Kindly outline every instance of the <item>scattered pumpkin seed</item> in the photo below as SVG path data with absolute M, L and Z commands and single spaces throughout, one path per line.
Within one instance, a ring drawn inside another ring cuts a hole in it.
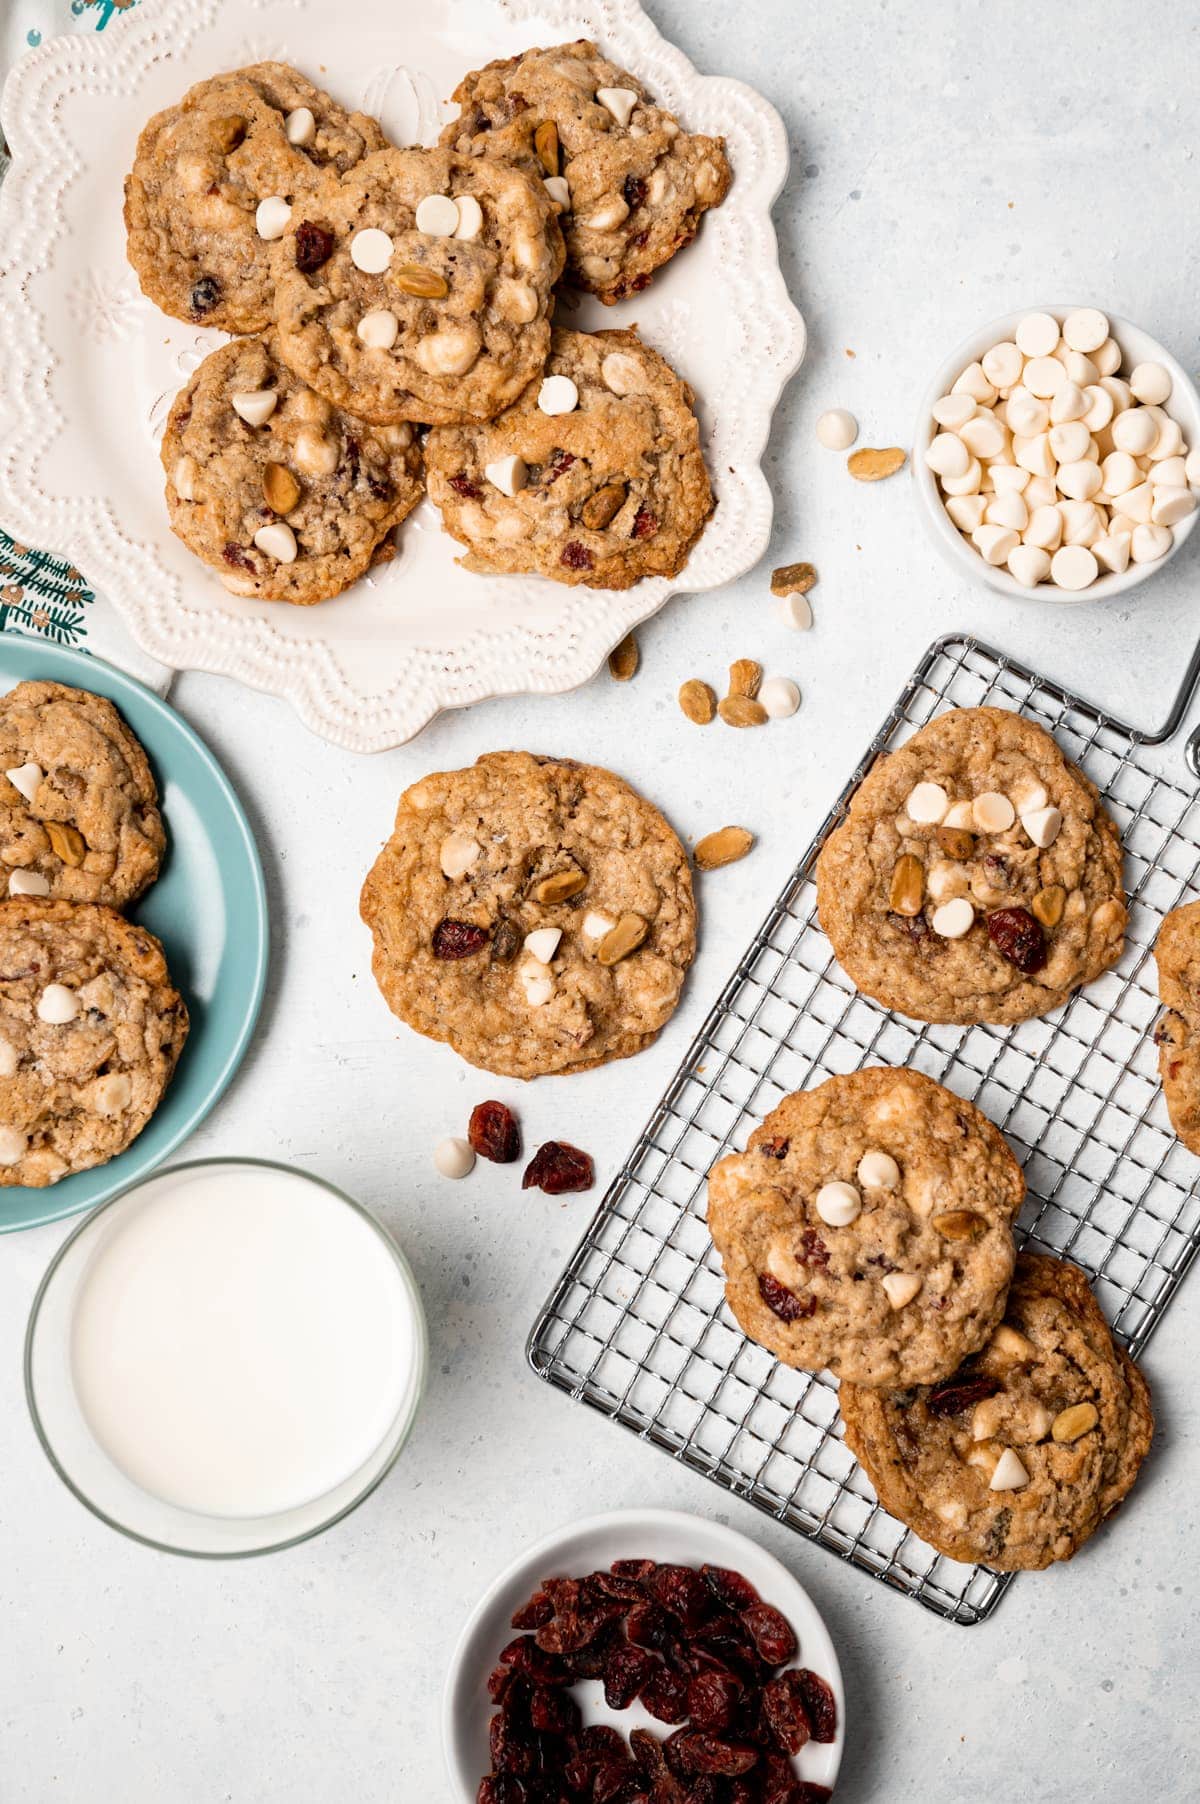
M 596 956 L 601 965 L 610 966 L 617 964 L 640 946 L 648 934 L 649 924 L 644 918 L 631 912 L 622 915 L 616 924 L 599 943 Z
M 295 508 L 301 497 L 301 488 L 293 473 L 285 466 L 276 462 L 270 462 L 264 468 L 262 485 L 264 497 L 268 506 L 278 515 L 285 516 Z
M 631 633 L 623 638 L 609 654 L 608 663 L 611 676 L 615 681 L 626 682 L 632 679 L 638 668 L 640 660 L 639 644 L 635 635 Z
M 742 657 L 731 664 L 729 671 L 729 695 L 753 698 L 757 696 L 763 673 L 762 666 L 754 660 Z
M 43 826 L 54 853 L 66 865 L 73 868 L 82 865 L 87 849 L 86 841 L 76 828 L 68 824 L 45 820 Z
M 697 842 L 693 852 L 694 862 L 699 870 L 710 870 L 738 861 L 747 854 L 754 844 L 754 836 L 746 829 L 736 826 L 726 826 L 705 836 Z
M 534 147 L 546 176 L 553 177 L 559 175 L 560 163 L 560 146 L 559 135 L 556 124 L 553 120 L 546 120 L 537 127 L 534 134 Z
M 533 898 L 539 905 L 549 906 L 571 899 L 586 888 L 588 881 L 587 873 L 578 869 L 564 869 L 545 877 L 536 884 L 533 890 Z
M 444 298 L 449 292 L 448 283 L 438 272 L 416 264 L 406 264 L 391 272 L 392 280 L 401 291 L 414 297 L 431 299 Z
M 873 482 L 887 478 L 902 468 L 907 460 L 905 451 L 897 446 L 883 449 L 864 448 L 854 452 L 849 456 L 847 466 L 850 474 L 860 481 Z
M 717 710 L 722 721 L 731 726 L 739 728 L 752 727 L 765 724 L 769 718 L 765 709 L 758 701 L 748 696 L 737 694 L 731 694 L 722 699 L 718 704 Z
M 807 594 L 817 582 L 817 574 L 813 565 L 808 562 L 799 562 L 790 565 L 779 567 L 772 572 L 770 586 L 772 594 L 778 597 L 785 597 L 791 594 Z
M 709 724 L 716 714 L 717 699 L 714 690 L 705 682 L 699 679 L 687 679 L 680 688 L 678 695 L 679 707 L 694 724 Z

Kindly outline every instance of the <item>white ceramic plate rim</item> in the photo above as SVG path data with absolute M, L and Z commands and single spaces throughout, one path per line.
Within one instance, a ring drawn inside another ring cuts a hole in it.
M 1103 575 L 1085 591 L 1071 592 L 1044 583 L 1033 589 L 1021 586 L 1006 569 L 990 566 L 962 537 L 946 512 L 935 477 L 923 457 L 936 429 L 931 412 L 932 404 L 947 392 L 965 367 L 993 345 L 1011 337 L 1019 321 L 1032 312 L 1045 312 L 1060 320 L 1079 307 L 1095 303 L 1071 303 L 1038 303 L 1015 310 L 977 329 L 943 362 L 924 395 L 916 423 L 912 469 L 920 508 L 928 533 L 941 553 L 957 568 L 1008 597 L 1026 602 L 1071 606 L 1101 602 L 1133 589 L 1166 567 L 1186 542 L 1200 516 L 1200 508 L 1173 529 L 1175 540 L 1169 552 L 1152 564 L 1130 565 L 1124 573 Z M 1192 446 L 1200 442 L 1200 391 L 1177 359 L 1141 327 L 1106 309 L 1111 333 L 1124 352 L 1132 351 L 1134 361 L 1160 361 L 1172 375 L 1173 393 L 1165 411 L 1178 419 Z
M 481 1773 L 467 1774 L 456 1760 L 455 1704 L 472 1640 L 506 1591 L 521 1591 L 511 1607 L 515 1608 L 530 1594 L 562 1548 L 620 1533 L 628 1557 L 639 1557 L 639 1535 L 653 1529 L 694 1543 L 702 1537 L 712 1550 L 707 1560 L 739 1570 L 752 1563 L 758 1574 L 751 1578 L 765 1598 L 787 1617 L 798 1636 L 801 1660 L 829 1682 L 837 1702 L 838 1726 L 826 1773 L 819 1782 L 834 1787 L 845 1747 L 846 1719 L 845 1689 L 836 1649 L 824 1622 L 804 1587 L 776 1556 L 737 1529 L 688 1512 L 659 1509 L 619 1509 L 563 1525 L 516 1556 L 488 1587 L 470 1614 L 454 1646 L 443 1690 L 442 1715 L 443 1752 L 455 1804 L 474 1804 Z M 505 1614 L 491 1663 L 510 1634 L 507 1624 L 510 1611 Z M 683 1551 L 681 1562 L 693 1563 L 692 1553 Z
M 388 635 L 370 615 L 370 660 L 357 659 L 336 601 L 318 610 L 231 604 L 213 576 L 173 544 L 164 521 L 138 540 L 123 525 L 129 498 L 99 485 L 101 466 L 84 412 L 60 393 L 54 376 L 78 334 L 83 295 L 112 310 L 111 328 L 93 351 L 124 371 L 147 327 L 131 276 L 107 239 L 104 263 L 88 264 L 87 233 L 72 216 L 72 194 L 95 152 L 72 113 L 107 96 L 136 115 L 140 83 L 166 61 L 178 72 L 178 90 L 234 55 L 332 39 L 328 11 L 258 0 L 251 11 L 216 0 L 157 0 L 113 17 L 106 32 L 50 39 L 16 65 L 3 92 L 3 112 L 13 160 L 0 197 L 0 366 L 9 404 L 0 437 L 0 517 L 14 534 L 71 559 L 118 610 L 141 648 L 170 666 L 220 672 L 291 701 L 311 729 L 352 750 L 380 750 L 407 740 L 443 709 L 520 691 L 561 692 L 585 683 L 617 641 L 679 590 L 699 591 L 730 582 L 758 562 L 768 544 L 773 504 L 761 464 L 775 404 L 805 352 L 805 326 L 784 287 L 770 212 L 789 168 L 786 132 L 776 110 L 740 81 L 699 76 L 681 52 L 666 42 L 635 0 L 462 0 L 520 44 L 590 34 L 677 107 L 696 129 L 725 129 L 736 151 L 734 188 L 718 213 L 735 255 L 723 254 L 717 310 L 706 316 L 726 347 L 726 392 L 703 395 L 715 421 L 709 460 L 719 507 L 679 578 L 647 580 L 622 593 L 562 587 L 548 605 L 547 585 L 531 578 L 503 578 L 506 599 L 537 597 L 541 620 L 496 622 L 486 578 L 465 606 L 469 619 L 452 648 Z M 643 313 L 648 341 L 677 356 L 656 325 L 654 290 L 605 313 L 605 325 L 627 324 Z M 41 304 L 36 275 L 55 270 L 52 301 Z M 388 0 L 365 0 L 361 26 L 375 6 L 382 20 Z M 380 582 L 399 582 L 404 553 Z M 416 62 L 420 53 L 409 37 L 401 53 Z M 459 580 L 447 553 L 448 580 Z

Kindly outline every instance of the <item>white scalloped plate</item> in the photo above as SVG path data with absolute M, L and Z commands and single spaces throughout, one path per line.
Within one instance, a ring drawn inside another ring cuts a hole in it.
M 615 642 L 677 590 L 702 591 L 733 580 L 760 559 L 768 542 L 772 500 L 760 464 L 776 400 L 805 351 L 805 328 L 782 283 L 770 210 L 787 174 L 786 134 L 775 110 L 741 82 L 699 75 L 632 0 L 425 0 L 400 14 L 393 0 L 355 0 L 352 25 L 336 0 L 146 0 L 97 34 L 60 37 L 31 52 L 9 76 L 2 103 L 13 162 L 0 197 L 0 518 L 12 533 L 70 558 L 116 606 L 145 650 L 171 666 L 218 671 L 290 700 L 313 730 L 353 750 L 380 750 L 410 738 L 440 710 L 515 691 L 559 692 L 587 681 Z M 207 73 L 272 56 L 294 63 L 342 100 L 375 113 L 394 142 L 431 142 L 451 108 L 440 104 L 466 69 L 533 44 L 588 35 L 637 75 L 694 130 L 725 135 L 736 179 L 724 205 L 708 215 L 697 240 L 637 299 L 607 310 L 589 302 L 566 318 L 589 325 L 637 322 L 645 337 L 694 385 L 718 509 L 680 578 L 648 580 L 621 593 L 467 574 L 427 501 L 402 529 L 397 560 L 335 600 L 311 609 L 233 600 L 214 577 L 168 530 L 156 444 L 173 394 L 220 336 L 171 321 L 142 296 L 124 255 L 122 185 L 142 122 Z

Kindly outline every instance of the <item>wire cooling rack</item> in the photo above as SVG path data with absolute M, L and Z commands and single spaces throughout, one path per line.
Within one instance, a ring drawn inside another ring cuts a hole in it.
M 1181 722 L 1200 666 L 1198 650 L 1169 719 L 1158 733 L 1130 728 L 973 639 L 954 636 L 930 648 L 709 1015 L 535 1324 L 526 1349 L 534 1371 L 766 1512 L 954 1623 L 976 1624 L 993 1611 L 1012 1578 L 942 1557 L 883 1510 L 842 1438 L 834 1379 L 792 1370 L 746 1339 L 723 1305 L 723 1276 L 705 1224 L 705 1175 L 786 1094 L 869 1064 L 916 1067 L 977 1104 L 1003 1130 L 1024 1166 L 1029 1192 L 1018 1232 L 1032 1247 L 1069 1257 L 1087 1272 L 1116 1332 L 1135 1354 L 1143 1347 L 1200 1245 L 1198 1162 L 1174 1139 L 1162 1104 L 1151 1030 L 1159 1008 L 1151 953 L 1160 921 L 1193 889 L 1200 871 L 1200 798 L 1144 763 L 1140 748 L 1169 738 Z M 893 1015 L 859 994 L 837 965 L 816 920 L 815 861 L 870 762 L 942 711 L 987 703 L 1011 708 L 1043 724 L 1097 785 L 1122 832 L 1132 917 L 1122 962 L 1053 1015 L 1012 1028 L 924 1026 Z

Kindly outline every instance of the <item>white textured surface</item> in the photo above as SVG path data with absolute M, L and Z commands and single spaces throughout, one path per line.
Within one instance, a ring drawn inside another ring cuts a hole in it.
M 279 938 L 258 1046 L 191 1150 L 293 1157 L 351 1190 L 395 1227 L 413 1261 L 431 1318 L 432 1378 L 425 1410 L 398 1470 L 360 1513 L 311 1547 L 223 1571 L 155 1558 L 102 1531 L 61 1490 L 35 1448 L 20 1399 L 19 1346 L 26 1305 L 62 1228 L 0 1241 L 0 1787 L 4 1803 L 423 1804 L 446 1798 L 436 1727 L 442 1670 L 461 1620 L 501 1563 L 548 1528 L 595 1509 L 645 1503 L 701 1510 L 758 1535 L 805 1581 L 838 1642 L 854 1717 L 838 1804 L 976 1804 L 976 1800 L 1189 1800 L 1197 1794 L 1195 1578 L 1200 1448 L 1194 1345 L 1200 1274 L 1190 1277 L 1146 1356 L 1163 1429 L 1140 1486 L 1110 1530 L 1066 1569 L 1019 1578 L 991 1622 L 970 1632 L 946 1626 L 536 1382 L 522 1366 L 523 1334 L 585 1221 L 591 1201 L 521 1196 L 516 1175 L 482 1167 L 457 1186 L 435 1177 L 429 1152 L 483 1095 L 518 1098 L 530 1142 L 558 1133 L 592 1148 L 607 1180 L 737 954 L 920 651 L 939 631 L 969 626 L 1144 721 L 1161 714 L 1196 631 L 1196 542 L 1134 599 L 1076 613 L 964 591 L 924 539 L 905 477 L 857 488 L 812 436 L 818 413 L 845 404 L 862 420 L 861 444 L 905 442 L 931 369 L 976 323 L 1045 293 L 1076 294 L 1142 322 L 1194 371 L 1200 138 L 1194 114 L 1200 59 L 1192 14 L 1181 5 L 1097 4 L 1044 58 L 1045 8 L 1013 0 L 982 58 L 975 4 L 795 7 L 790 0 L 727 0 L 649 0 L 656 22 L 704 69 L 743 77 L 781 106 L 793 140 L 793 176 L 777 213 L 786 273 L 814 331 L 813 355 L 777 417 L 768 466 L 778 501 L 770 562 L 811 558 L 820 569 L 811 635 L 776 626 L 764 567 L 732 589 L 674 603 L 642 634 L 644 665 L 629 688 L 599 680 L 578 696 L 499 702 L 439 722 L 411 746 L 368 762 L 316 742 L 285 706 L 212 678 L 184 678 L 175 699 L 225 759 L 261 830 Z M 683 1013 L 657 1047 L 630 1064 L 524 1089 L 477 1074 L 393 1024 L 371 987 L 355 892 L 404 782 L 494 746 L 520 744 L 613 763 L 664 805 L 685 834 L 740 820 L 762 836 L 746 862 L 703 878 L 704 945 Z M 747 653 L 800 680 L 801 713 L 756 734 L 690 728 L 673 705 L 675 687 Z M 1114 118 L 1125 131 L 1119 175 L 1110 160 Z

